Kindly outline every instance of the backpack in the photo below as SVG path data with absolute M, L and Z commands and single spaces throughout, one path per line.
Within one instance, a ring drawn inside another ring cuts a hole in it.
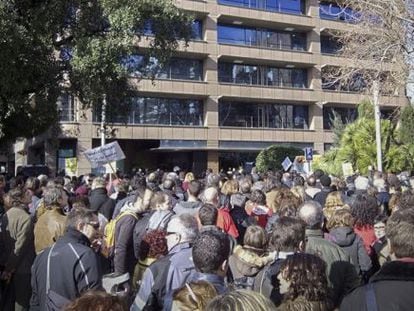
M 271 300 L 277 307 L 281 304 L 283 297 L 279 291 L 279 281 L 277 280 L 277 276 L 280 270 L 281 266 L 285 259 L 278 259 L 275 261 L 267 265 L 256 275 L 254 284 L 253 285 L 253 290 L 260 293 Z
M 128 215 L 132 216 L 137 220 L 138 220 L 138 216 L 134 212 L 130 211 L 127 210 L 118 215 L 115 219 L 113 219 L 108 223 L 106 224 L 104 232 L 104 240 L 105 250 L 104 254 L 106 257 L 110 257 L 113 253 L 114 246 L 115 242 L 115 230 L 117 222 L 124 216 Z
M 150 212 L 152 213 L 145 214 L 135 225 L 133 233 L 133 237 L 134 253 L 136 258 L 140 258 L 139 255 L 140 246 L 144 236 L 148 232 L 152 230 L 160 229 L 162 230 L 166 230 L 167 225 L 174 213 L 169 213 L 165 215 L 164 216 L 156 227 L 150 228 L 151 223 L 150 222 L 151 218 L 154 214 L 156 212 Z

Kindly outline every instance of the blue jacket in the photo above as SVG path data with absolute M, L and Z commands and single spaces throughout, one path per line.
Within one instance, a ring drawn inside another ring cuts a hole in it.
M 150 297 L 155 295 L 159 309 L 170 310 L 168 309 L 172 304 L 172 295 L 173 291 L 182 287 L 192 276 L 196 272 L 192 258 L 192 246 L 188 243 L 182 243 L 173 247 L 167 256 L 156 261 L 145 271 L 140 289 L 130 310 L 133 311 L 143 310 L 143 309 Z

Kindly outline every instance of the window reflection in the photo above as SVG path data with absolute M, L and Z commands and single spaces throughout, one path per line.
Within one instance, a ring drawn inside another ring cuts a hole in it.
M 351 8 L 343 8 L 334 3 L 330 2 L 321 2 L 319 8 L 320 14 L 320 18 L 325 19 L 344 21 L 350 23 L 355 23 L 361 17 L 359 13 L 358 12 L 354 12 Z
M 352 122 L 357 119 L 357 109 L 353 107 L 352 108 L 334 107 L 323 107 L 323 123 L 324 129 L 331 129 L 333 126 L 333 122 L 335 118 L 335 117 L 340 118 L 341 122 L 345 124 Z
M 218 42 L 223 43 L 240 45 L 268 47 L 268 48 L 284 50 L 292 50 L 305 51 L 307 47 L 306 33 L 287 32 L 265 29 L 236 26 L 219 24 L 218 27 Z
M 243 103 L 245 102 L 219 102 L 219 118 L 220 126 L 248 127 L 255 128 L 287 128 L 308 129 L 308 106 L 293 105 L 273 104 Z
M 255 9 L 259 9 L 268 11 L 272 11 L 293 14 L 297 15 L 301 14 L 305 14 L 305 4 L 306 4 L 305 0 L 217 0 L 220 4 L 236 6 L 240 6 Z
M 192 27 L 191 39 L 196 40 L 202 40 L 202 26 L 203 24 L 201 20 L 200 20 L 195 19 L 192 23 L 191 27 Z M 147 36 L 152 36 L 154 35 L 153 26 L 153 20 L 149 20 L 145 21 L 144 26 L 141 32 L 143 34 Z M 171 29 L 172 32 L 175 29 Z
M 75 102 L 74 97 L 69 94 L 65 93 L 58 97 L 57 104 L 58 111 L 59 117 L 59 121 L 64 122 L 74 122 L 75 120 Z
M 136 55 L 132 55 L 122 60 L 122 64 L 132 76 L 142 78 L 149 78 L 153 77 L 159 79 L 173 79 L 192 80 L 201 81 L 202 79 L 203 65 L 202 60 L 176 58 L 172 58 L 168 64 L 162 65 L 156 58 L 137 54 Z
M 108 123 L 146 124 L 150 124 L 186 126 L 203 126 L 203 104 L 201 100 L 183 99 L 144 97 L 136 97 L 131 99 L 130 110 L 127 115 L 122 115 L 118 110 L 112 109 L 108 109 L 107 116 Z M 101 118 L 101 111 L 98 107 L 94 112 L 93 117 L 94 122 L 100 122 Z
M 236 84 L 259 85 L 281 87 L 307 88 L 307 69 L 287 68 L 280 68 L 274 67 L 239 64 L 224 62 L 219 62 L 218 69 L 218 76 L 219 82 L 233 83 Z

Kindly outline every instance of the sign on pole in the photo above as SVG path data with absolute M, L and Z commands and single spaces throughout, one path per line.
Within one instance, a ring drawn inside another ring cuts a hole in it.
M 352 176 L 354 173 L 354 171 L 351 163 L 345 162 L 342 163 L 342 168 L 344 177 Z
M 282 163 L 282 166 L 285 171 L 288 171 L 289 169 L 292 165 L 293 164 L 289 157 L 286 157 Z
M 125 156 L 122 150 L 117 141 L 110 143 L 103 146 L 87 150 L 84 153 L 85 156 L 91 164 L 92 168 L 96 168 L 110 162 L 125 159 Z
M 309 147 L 305 148 L 305 157 L 307 161 L 312 161 L 313 159 L 313 149 Z

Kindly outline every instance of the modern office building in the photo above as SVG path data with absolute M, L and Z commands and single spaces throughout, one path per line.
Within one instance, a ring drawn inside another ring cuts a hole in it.
M 127 170 L 136 167 L 156 167 L 160 165 L 170 168 L 176 165 L 189 170 L 199 172 L 209 167 L 215 170 L 253 160 L 260 150 L 272 144 L 301 147 L 311 147 L 321 155 L 332 143 L 331 118 L 334 110 L 346 121 L 356 117 L 356 105 L 366 97 L 358 92 L 358 84 L 345 90 L 333 85 L 324 86 L 324 70 L 330 66 L 340 66 L 344 60 L 334 54 L 341 46 L 328 34 L 331 29 L 346 30 L 353 26 L 352 10 L 342 12 L 332 3 L 307 0 L 176 0 L 177 5 L 195 16 L 193 39 L 186 48 L 180 48 L 170 65 L 158 72 L 154 83 L 146 78 L 148 70 L 158 60 L 145 58 L 148 47 L 144 39 L 139 46 L 139 54 L 132 56 L 128 63 L 137 70 L 130 80 L 138 92 L 133 100 L 130 114 L 126 117 L 109 110 L 106 117 L 112 124 L 107 139 L 118 141 L 127 157 L 118 167 Z M 52 133 L 15 143 L 15 165 L 45 163 L 56 171 L 64 168 L 65 158 L 78 157 L 78 175 L 91 171 L 90 165 L 83 155 L 83 151 L 100 145 L 100 111 L 80 111 L 77 100 L 68 95 L 63 95 L 59 103 L 62 130 L 56 144 Z M 402 90 L 394 95 L 381 97 L 381 109 L 385 114 L 408 102 Z

